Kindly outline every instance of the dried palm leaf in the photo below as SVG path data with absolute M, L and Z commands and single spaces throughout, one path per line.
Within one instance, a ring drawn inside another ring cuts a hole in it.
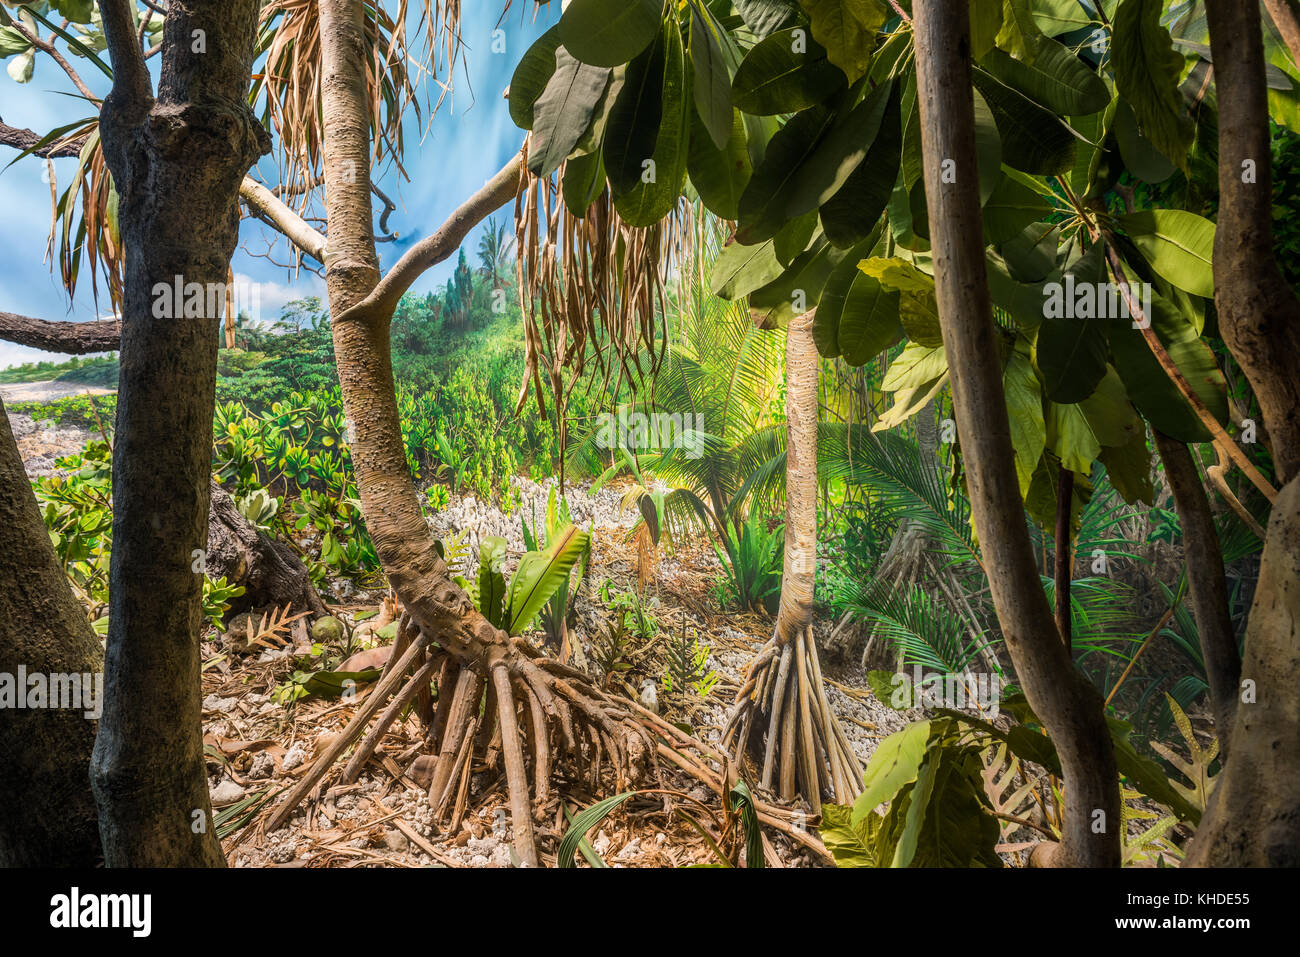
M 544 413 L 546 408 L 542 374 L 547 377 L 564 441 L 563 418 L 568 392 L 581 376 L 588 362 L 595 362 L 609 388 L 611 379 L 639 381 L 656 374 L 668 347 L 662 326 L 666 310 L 665 284 L 675 268 L 692 263 L 697 232 L 695 212 L 684 199 L 660 222 L 645 228 L 630 227 L 619 218 L 607 188 L 579 218 L 570 211 L 559 193 L 566 166 L 544 179 L 531 174 L 526 163 L 515 209 L 517 261 L 520 296 L 525 315 L 526 371 L 519 398 L 521 408 L 531 385 Z
M 60 280 L 71 298 L 75 293 L 84 257 L 89 266 L 93 298 L 98 304 L 99 278 L 105 281 L 113 308 L 120 306 L 123 294 L 123 257 L 117 217 L 118 196 L 102 153 L 97 118 L 90 118 L 81 123 L 64 129 L 54 145 L 81 142 L 76 168 L 67 189 L 59 195 L 51 173 L 52 220 L 47 249 L 52 271 L 57 263 Z

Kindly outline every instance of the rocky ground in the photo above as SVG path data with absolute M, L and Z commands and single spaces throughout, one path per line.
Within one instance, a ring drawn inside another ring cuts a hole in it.
M 466 818 L 453 833 L 435 831 L 424 786 L 410 767 L 421 748 L 415 718 L 394 727 L 367 773 L 354 785 L 326 790 L 276 833 L 261 833 L 257 819 L 228 841 L 229 858 L 234 866 L 359 866 L 382 863 L 399 866 L 510 866 L 507 795 L 498 774 L 476 774 Z M 630 653 L 631 670 L 623 676 L 627 692 L 653 681 L 662 713 L 706 742 L 715 742 L 748 660 L 768 637 L 772 622 L 759 617 L 720 612 L 711 591 L 720 567 L 710 547 L 699 542 L 659 557 L 646 605 L 659 624 L 657 636 Z M 208 735 L 214 803 L 240 812 L 258 797 L 290 785 L 344 726 L 355 706 L 308 698 L 286 710 L 268 694 L 292 671 L 293 651 L 264 651 L 254 660 L 237 658 L 228 639 L 211 644 L 205 680 L 205 725 Z M 624 540 L 636 517 L 619 511 L 621 489 L 606 487 L 593 496 L 581 487 L 568 490 L 574 522 L 593 532 L 593 559 L 586 586 L 578 596 L 573 661 L 591 667 L 594 638 L 613 616 L 601 593 L 630 592 L 637 579 L 637 548 Z M 591 836 L 592 847 L 612 866 L 677 866 L 710 861 L 711 852 L 692 828 L 667 818 L 652 801 L 645 808 L 616 814 Z M 481 538 L 501 535 L 509 544 L 508 574 L 524 549 L 520 516 L 545 515 L 547 488 L 520 479 L 523 508 L 506 517 L 495 505 L 461 496 L 430 521 L 441 537 L 463 533 L 474 555 Z M 865 763 L 879 740 L 917 716 L 888 709 L 863 689 L 863 674 L 828 663 L 829 696 L 860 759 Z M 717 671 L 718 681 L 706 697 L 663 692 L 663 644 L 683 629 L 708 649 L 708 668 Z M 782 835 L 773 835 L 773 844 L 788 867 L 817 864 L 814 854 Z M 353 645 L 365 644 L 387 613 L 354 626 L 355 612 L 340 608 L 339 617 L 353 632 Z M 572 811 L 604 796 L 575 787 L 565 796 Z M 683 778 L 679 785 L 696 798 L 719 808 L 712 792 Z M 566 830 L 558 808 L 557 819 L 539 833 L 557 838 Z
M 261 825 L 277 794 L 294 783 L 343 728 L 370 687 L 349 703 L 314 695 L 289 704 L 277 696 L 299 675 L 332 660 L 293 638 L 291 628 L 271 629 L 264 643 L 248 648 L 248 615 L 229 622 L 226 634 L 210 632 L 204 644 L 204 723 L 211 791 L 228 857 L 233 866 L 508 866 L 512 865 L 507 796 L 499 773 L 475 774 L 465 819 L 451 832 L 437 831 L 425 792 L 428 784 L 412 772 L 413 759 L 423 751 L 415 717 L 396 723 L 361 779 L 351 786 L 319 788 L 287 826 L 268 834 Z M 644 605 L 658 626 L 653 638 L 632 644 L 620 691 L 631 695 L 650 684 L 662 715 L 706 742 L 715 743 L 748 662 L 770 635 L 770 619 L 721 611 L 713 591 L 721 569 L 712 548 L 702 538 L 654 556 L 649 572 L 638 566 L 644 559 L 628 535 L 637 515 L 619 510 L 622 488 L 609 484 L 594 495 L 582 484 L 567 491 L 573 522 L 592 532 L 592 564 L 577 598 L 571 663 L 592 670 L 595 638 L 615 619 L 608 598 L 632 592 L 639 578 L 647 578 Z M 714 856 L 695 829 L 664 812 L 662 802 L 633 800 L 589 836 L 594 850 L 612 866 L 679 866 L 711 862 Z M 507 574 L 511 573 L 525 549 L 521 518 L 543 525 L 549 488 L 522 478 L 515 482 L 522 504 L 507 515 L 495 504 L 460 495 L 429 521 L 439 537 L 464 536 L 472 575 L 481 539 L 498 535 L 508 542 Z M 879 740 L 918 715 L 891 710 L 867 692 L 860 668 L 827 660 L 828 697 L 861 761 L 866 762 Z M 353 652 L 387 646 L 382 627 L 393 619 L 387 592 L 346 586 L 332 588 L 340 634 L 316 633 L 317 647 Z M 11 424 L 30 476 L 51 474 L 56 458 L 78 451 L 92 434 L 11 412 Z M 664 691 L 665 648 L 681 632 L 708 649 L 707 670 L 716 672 L 716 684 L 704 695 Z M 773 846 L 786 866 L 811 866 L 825 862 L 786 835 L 771 834 Z M 715 794 L 671 770 L 667 782 L 721 813 Z M 560 788 L 570 812 L 609 795 L 589 793 L 580 781 Z M 555 820 L 538 830 L 544 846 L 552 849 L 567 826 L 558 803 Z M 251 623 L 255 632 L 275 625 L 254 613 Z M 825 638 L 831 623 L 818 624 L 819 637 Z M 337 768 L 324 783 L 337 781 Z

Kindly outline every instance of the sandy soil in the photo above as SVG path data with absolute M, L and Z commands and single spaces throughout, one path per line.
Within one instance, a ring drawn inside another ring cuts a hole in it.
M 71 396 L 84 394 L 99 395 L 111 394 L 116 390 L 100 387 L 89 386 L 84 384 L 48 381 L 0 384 L 0 396 L 6 403 L 27 402 L 47 402 Z

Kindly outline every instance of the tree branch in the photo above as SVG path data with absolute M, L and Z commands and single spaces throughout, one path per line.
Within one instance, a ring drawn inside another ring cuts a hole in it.
M 78 355 L 115 350 L 119 347 L 120 323 L 115 319 L 81 322 L 44 320 L 0 311 L 0 340 L 7 341 L 52 352 Z
M 240 185 L 240 196 L 249 207 L 266 219 L 298 248 L 321 263 L 325 263 L 326 238 L 308 224 L 296 213 L 265 186 L 246 176 Z
M 372 321 L 390 317 L 399 299 L 426 270 L 449 257 L 463 242 L 467 234 L 487 216 L 515 196 L 523 166 L 522 152 L 517 154 L 476 193 L 463 204 L 432 234 L 411 247 L 365 299 L 343 312 L 336 321 Z
M 75 157 L 79 155 L 86 138 L 85 136 L 63 141 L 56 141 L 36 149 L 31 149 L 43 138 L 33 130 L 9 126 L 0 120 L 0 145 L 10 146 L 21 151 L 31 151 L 32 155 L 50 158 Z
M 141 120 L 153 95 L 151 82 L 145 63 L 145 57 L 136 40 L 132 0 L 100 0 L 103 29 L 113 70 L 113 84 L 109 99 L 118 101 L 118 109 L 132 108 L 132 115 L 124 116 L 128 121 Z M 133 115 L 136 109 L 140 115 Z

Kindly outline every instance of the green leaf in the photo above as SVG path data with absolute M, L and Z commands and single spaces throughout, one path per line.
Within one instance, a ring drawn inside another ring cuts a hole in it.
M 878 280 L 885 288 L 897 291 L 900 295 L 899 304 L 900 321 L 911 342 L 924 348 L 936 348 L 943 345 L 933 278 L 905 259 L 895 257 L 867 259 L 858 265 L 862 272 Z
M 616 197 L 615 206 L 621 218 L 630 226 L 643 227 L 657 223 L 677 205 L 686 177 L 690 114 L 686 75 L 689 65 L 685 59 L 680 34 L 675 24 L 668 24 L 664 34 L 664 75 L 661 121 L 649 167 L 644 169 L 636 184 L 624 195 Z
M 852 819 L 852 807 L 827 803 L 822 805 L 822 817 L 817 829 L 824 844 L 839 868 L 872 868 L 881 866 L 879 845 L 885 819 L 872 811 L 855 824 Z
M 1161 23 L 1163 0 L 1122 0 L 1114 16 L 1111 61 L 1118 93 L 1132 108 L 1142 132 L 1157 150 L 1181 168 L 1187 170 L 1187 153 L 1195 135 L 1194 124 L 1187 112 L 1179 86 L 1185 58 L 1174 47 L 1170 33 Z
M 521 557 L 518 568 L 510 580 L 505 604 L 507 613 L 503 627 L 510 635 L 518 635 L 528 627 L 541 609 L 560 588 L 568 584 L 570 572 L 581 557 L 588 544 L 588 533 L 566 524 L 552 539 L 544 550 L 529 552 Z
M 903 328 L 900 318 L 900 295 L 897 291 L 884 287 L 876 278 L 859 272 L 852 282 L 839 319 L 837 337 L 844 361 L 851 366 L 860 366 L 872 360 L 899 341 L 903 334 Z
M 972 58 L 979 61 L 994 45 L 1003 23 L 1002 0 L 973 0 L 970 4 L 971 36 Z
M 910 724 L 903 729 L 890 735 L 881 742 L 869 760 L 864 772 L 864 790 L 854 802 L 850 825 L 857 828 L 878 805 L 891 800 L 902 788 L 915 780 L 926 752 L 931 725 L 931 721 L 918 721 Z
M 809 17 L 813 36 L 826 49 L 829 61 L 843 71 L 850 82 L 855 82 L 867 72 L 871 61 L 871 52 L 875 45 L 877 33 L 891 14 L 883 0 L 799 0 Z
M 1046 426 L 1043 412 L 1041 387 L 1030 360 L 1028 342 L 1023 337 L 1017 340 L 1017 346 L 1004 370 L 1003 379 L 1015 465 L 1021 496 L 1026 496 L 1046 444 Z
M 1093 431 L 1081 406 L 1077 404 L 1061 404 L 1053 402 L 1049 406 L 1046 422 L 1047 426 L 1047 444 L 1059 457 L 1063 467 L 1082 475 L 1088 475 L 1101 449 L 1101 445 Z
M 890 199 L 899 169 L 902 140 L 899 84 L 893 83 L 879 126 L 865 156 L 834 194 L 822 202 L 819 216 L 827 239 L 835 246 L 846 248 L 856 245 L 874 232 Z
M 611 108 L 602 144 L 602 153 L 607 176 L 615 196 L 627 193 L 638 184 L 645 169 L 643 164 L 653 156 L 664 113 L 664 103 L 666 44 L 661 41 L 648 48 L 628 65 L 623 85 Z
M 506 589 L 506 583 L 503 570 L 507 544 L 503 537 L 485 537 L 480 544 L 480 560 L 477 586 L 477 601 L 478 609 L 494 627 L 503 628 Z
M 562 838 L 557 855 L 557 867 L 562 868 L 573 868 L 575 864 L 575 855 L 588 832 L 597 826 L 616 808 L 638 792 L 627 791 L 598 802 L 584 809 L 574 816 L 567 831 Z
M 1211 435 L 1158 363 L 1142 333 L 1129 318 L 1116 317 L 1111 320 L 1110 339 L 1112 359 L 1131 401 L 1154 428 L 1184 443 L 1210 441 Z M 1199 336 L 1191 323 L 1171 302 L 1153 292 L 1148 317 L 1151 327 L 1177 367 L 1220 424 L 1227 423 L 1228 409 L 1226 382 L 1212 350 Z
M 1048 307 L 1053 302 L 1063 303 L 1074 286 L 1067 275 L 1065 283 L 1052 283 L 1045 287 L 1045 293 L 1061 292 L 1061 296 L 1052 295 L 1047 301 L 1035 343 L 1034 353 L 1035 363 L 1043 376 L 1046 396 L 1054 402 L 1067 403 L 1078 402 L 1090 395 L 1106 373 L 1108 348 L 1107 335 L 1108 321 L 1096 315 L 1069 314 L 1072 309 L 1060 314 Z M 1091 291 L 1096 288 L 1088 284 L 1084 289 Z
M 1030 225 L 1043 219 L 1053 210 L 1042 195 L 1015 178 L 1003 176 L 984 206 L 983 217 L 986 239 L 994 245 L 1000 245 L 1017 237 Z
M 976 67 L 973 72 L 974 85 L 984 97 L 993 115 L 1002 143 L 1003 163 L 1015 169 L 1038 175 L 1050 175 L 1067 171 L 1073 164 L 1078 144 L 1073 133 L 1059 117 L 998 80 L 985 70 Z
M 726 151 L 733 135 L 733 108 L 731 100 L 731 77 L 722 49 L 710 18 L 706 21 L 707 14 L 692 4 L 691 9 L 690 41 L 689 52 L 694 76 L 694 103 L 699 117 L 719 151 Z
M 597 67 L 614 67 L 628 62 L 643 52 L 656 39 L 663 21 L 664 0 L 572 0 L 559 22 L 561 40 L 572 55 L 583 62 Z
M 688 172 L 690 180 L 704 205 L 712 212 L 723 219 L 733 221 L 739 218 L 739 203 L 753 173 L 746 137 L 746 129 L 742 113 L 732 109 L 732 122 L 729 139 L 723 150 L 717 150 L 697 111 L 692 113 L 688 162 Z
M 1124 165 L 1135 178 L 1154 184 L 1165 182 L 1177 168 L 1174 163 L 1153 146 L 1150 140 L 1142 134 L 1132 108 L 1126 100 L 1118 100 L 1116 109 L 1114 127 L 1116 139 Z
M 532 130 L 534 122 L 534 105 L 545 89 L 556 70 L 556 52 L 560 44 L 559 25 L 550 29 L 534 42 L 524 54 L 514 72 L 509 87 L 509 110 L 512 119 L 520 129 Z
M 806 28 L 797 27 L 775 32 L 753 47 L 740 64 L 733 82 L 733 103 L 744 112 L 762 116 L 796 112 L 817 104 L 844 87 L 846 83 L 845 74 L 827 60 L 826 50 L 812 38 Z
M 791 26 L 794 21 L 798 19 L 798 8 L 792 0 L 735 0 L 735 6 L 742 19 L 759 40 L 764 39 L 777 30 Z
M 749 246 L 734 242 L 724 247 L 713 264 L 711 279 L 711 290 L 714 295 L 729 301 L 734 301 L 777 279 L 786 270 L 775 254 L 773 241 L 769 241 L 753 246 Z
M 1119 218 L 1119 222 L 1153 270 L 1164 279 L 1180 289 L 1204 298 L 1214 298 L 1214 282 L 1212 263 L 1215 234 L 1215 224 L 1193 213 L 1175 209 L 1152 209 L 1128 214 Z
M 1139 422 L 1140 427 L 1124 446 L 1103 447 L 1099 459 L 1105 467 L 1110 481 L 1128 504 L 1133 505 L 1140 501 L 1149 506 L 1154 503 L 1154 488 L 1151 455 L 1148 445 L 1145 426 Z
M 562 46 L 556 52 L 556 70 L 534 106 L 534 125 L 528 156 L 530 171 L 542 179 L 551 175 L 574 149 L 588 128 L 610 81 L 611 71 L 606 68 L 587 65 L 572 57 Z
M 566 165 L 562 185 L 562 192 L 564 201 L 571 214 L 580 219 L 584 218 L 591 204 L 599 197 L 605 186 L 605 175 L 601 152 L 594 152 L 569 159 Z
M 891 363 L 881 384 L 882 390 L 891 392 L 919 388 L 946 374 L 948 367 L 945 351 L 942 347 L 929 347 L 909 342 L 900 355 Z
M 790 198 L 798 190 L 802 165 L 814 154 L 822 137 L 831 127 L 834 117 L 833 111 L 819 107 L 796 113 L 772 138 L 767 147 L 763 162 L 757 166 L 740 201 L 739 227 L 736 234 L 738 241 L 752 245 L 774 237 L 787 221 L 808 211 L 813 205 L 798 210 Z
M 1000 81 L 1016 89 L 1053 112 L 1065 115 L 1085 115 L 1104 110 L 1111 100 L 1110 92 L 1103 80 L 1068 49 L 1055 41 L 1040 37 L 1034 44 L 1030 54 L 1024 59 L 1017 59 L 998 49 L 991 50 L 981 61 L 981 65 Z

